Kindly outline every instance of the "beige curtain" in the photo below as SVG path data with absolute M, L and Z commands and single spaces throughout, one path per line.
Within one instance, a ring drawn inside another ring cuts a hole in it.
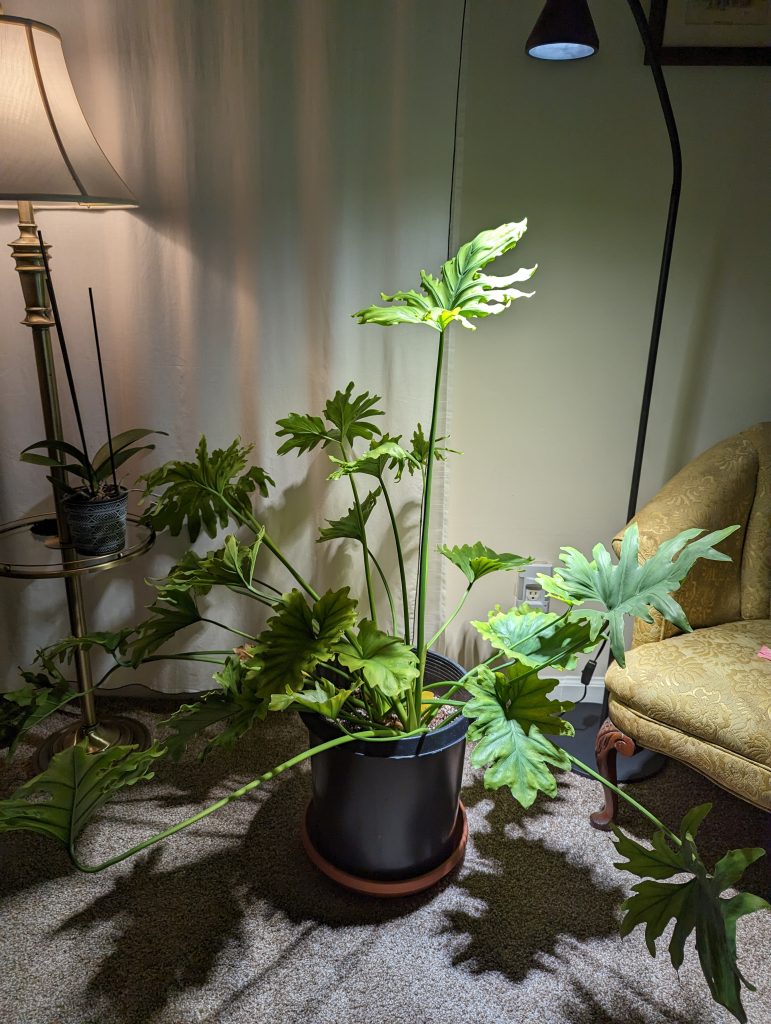
M 316 527 L 349 507 L 345 483 L 328 484 L 325 456 L 276 457 L 275 420 L 291 411 L 319 413 L 326 397 L 349 381 L 383 396 L 391 432 L 409 434 L 418 420 L 428 425 L 435 352 L 433 332 L 356 326 L 349 314 L 387 291 L 416 286 L 419 267 L 437 268 L 445 257 L 461 0 L 68 0 L 17 0 L 9 13 L 48 22 L 60 31 L 75 87 L 97 139 L 142 204 L 138 212 L 39 211 L 38 220 L 52 248 L 53 271 L 90 437 L 103 439 L 86 292 L 93 285 L 99 312 L 115 431 L 141 425 L 169 431 L 142 466 L 190 454 L 202 432 L 217 446 L 238 435 L 255 443 L 254 458 L 279 484 L 260 512 L 281 544 L 318 586 L 341 586 L 360 575 L 351 550 L 316 543 Z M 0 387 L 0 520 L 7 521 L 42 509 L 48 501 L 43 471 L 18 463 L 18 451 L 43 436 L 33 359 L 14 265 L 9 258 L 0 273 L 2 380 Z M 68 633 L 62 583 L 0 580 L 0 645 L 5 689 L 18 685 L 16 666 L 29 664 L 36 649 Z M 91 628 L 112 628 L 136 621 L 153 596 L 143 578 L 162 575 L 185 542 L 162 537 L 149 555 L 121 569 L 85 580 Z M 172 664 L 133 676 L 115 674 L 115 685 L 138 681 L 165 691 L 198 690 L 208 682 L 207 667 Z M 398 493 L 414 551 L 418 491 L 407 482 Z M 385 522 L 374 522 L 374 547 L 387 566 L 393 564 Z M 195 643 L 221 648 L 236 641 L 212 629 L 197 633 Z M 220 600 L 216 618 L 244 625 L 243 609 Z M 8 242 L 16 235 L 13 212 L 0 211 L 0 226 Z M 431 619 L 442 611 L 443 589 L 437 573 Z M 441 510 L 445 481 L 440 473 L 436 505 Z M 290 579 L 274 571 L 273 582 L 286 588 Z M 442 514 L 438 514 L 433 547 L 442 535 Z

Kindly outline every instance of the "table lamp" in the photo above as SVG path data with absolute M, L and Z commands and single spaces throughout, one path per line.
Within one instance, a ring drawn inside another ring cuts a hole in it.
M 62 440 L 62 426 L 50 332 L 53 323 L 40 244 L 37 234 L 33 206 L 78 207 L 136 207 L 136 200 L 100 148 L 82 112 L 65 63 L 60 34 L 52 27 L 32 20 L 4 15 L 0 4 L 0 205 L 18 204 L 20 235 L 10 246 L 22 287 L 26 313 L 23 323 L 31 328 L 46 439 Z M 36 766 L 43 769 L 55 752 L 85 737 L 93 751 L 118 743 L 148 743 L 144 726 L 122 716 L 97 720 L 88 653 L 78 648 L 74 658 L 81 699 L 82 721 L 50 737 L 36 755 Z M 71 632 L 75 637 L 87 633 L 80 574 L 64 574 Z M 60 545 L 66 553 L 68 538 L 59 500 L 59 491 L 53 488 Z

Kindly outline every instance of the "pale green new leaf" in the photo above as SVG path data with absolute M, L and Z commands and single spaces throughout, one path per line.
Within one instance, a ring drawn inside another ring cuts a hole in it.
M 457 546 L 450 548 L 445 545 L 440 545 L 437 550 L 447 558 L 463 572 L 470 584 L 492 572 L 519 569 L 532 562 L 532 559 L 509 553 L 498 553 L 485 546 L 480 541 L 472 545 Z
M 317 541 L 319 543 L 335 539 L 352 539 L 364 544 L 364 537 L 361 526 L 366 524 L 374 509 L 382 488 L 378 487 L 367 495 L 360 503 L 362 521 L 360 521 L 356 507 L 352 506 L 348 511 L 345 516 L 338 520 L 327 521 L 329 526 L 320 529 Z
M 681 630 L 689 632 L 691 628 L 681 606 L 671 597 L 698 558 L 730 562 L 730 557 L 714 548 L 738 528 L 733 526 L 699 537 L 703 530 L 689 529 L 662 543 L 654 554 L 641 565 L 638 561 L 639 537 L 637 524 L 633 522 L 625 532 L 618 564 L 613 565 L 609 551 L 601 544 L 595 545 L 591 563 L 582 553 L 571 547 L 563 547 L 560 560 L 565 564 L 551 576 L 538 575 L 545 591 L 551 596 L 575 605 L 588 601 L 598 602 L 603 606 L 600 610 L 582 609 L 582 615 L 594 621 L 594 634 L 607 622 L 613 656 L 621 667 L 625 665 L 623 628 L 624 614 L 630 614 L 651 623 L 650 607 L 655 609 Z
M 628 860 L 615 865 L 646 879 L 633 887 L 634 895 L 623 904 L 625 915 L 621 928 L 622 936 L 629 934 L 637 925 L 645 925 L 645 941 L 652 956 L 656 955 L 656 941 L 673 918 L 675 925 L 668 948 L 673 966 L 677 969 L 682 965 L 686 939 L 695 930 L 696 947 L 704 974 L 714 999 L 729 1010 L 742 1024 L 746 1024 L 747 1017 L 741 1002 L 741 987 L 753 988 L 738 968 L 736 957 L 736 922 L 740 916 L 770 907 L 766 901 L 750 893 L 741 893 L 729 898 L 722 898 L 723 891 L 739 881 L 746 867 L 765 854 L 761 848 L 731 850 L 716 864 L 714 873 L 710 875 L 700 857 L 695 842 L 696 831 L 712 805 L 708 804 L 691 809 L 683 819 L 680 829 L 681 846 L 671 845 L 661 830 L 653 836 L 653 849 L 645 848 L 615 828 L 617 851 Z M 665 883 L 658 880 L 682 873 L 690 874 L 692 878 L 682 883 Z
M 314 712 L 324 717 L 335 720 L 354 689 L 338 689 L 330 681 L 315 679 L 313 687 L 307 687 L 300 691 L 293 691 L 290 687 L 283 693 L 274 693 L 270 699 L 270 711 L 284 711 L 291 707 Z
M 232 519 L 239 520 L 251 516 L 253 495 L 257 492 L 267 498 L 268 487 L 275 482 L 258 466 L 247 467 L 252 445 L 243 446 L 239 437 L 226 449 L 216 449 L 209 454 L 206 439 L 202 436 L 193 461 L 171 461 L 138 479 L 145 482 L 144 499 L 151 497 L 155 500 L 144 516 L 157 532 L 167 529 L 176 537 L 186 525 L 191 542 L 195 540 L 203 527 L 208 536 L 215 537 L 218 528 L 225 528 Z M 160 488 L 166 488 L 162 495 L 155 492 Z
M 387 437 L 379 440 L 373 440 L 370 449 L 355 459 L 349 460 L 343 460 L 330 456 L 330 460 L 339 467 L 329 475 L 328 480 L 337 479 L 356 474 L 368 475 L 379 479 L 387 468 L 396 469 L 400 477 L 405 464 L 411 463 L 411 470 L 420 469 L 420 464 L 415 457 L 398 444 L 398 439 Z
M 559 716 L 573 706 L 569 703 L 549 699 L 547 695 L 556 685 L 556 680 L 540 680 L 523 666 L 515 666 L 507 673 L 494 673 L 481 665 L 463 684 L 473 698 L 464 705 L 463 714 L 471 720 L 468 736 L 475 744 L 470 759 L 475 767 L 486 767 L 484 782 L 486 788 L 494 790 L 506 785 L 516 800 L 524 807 L 530 807 L 540 791 L 552 797 L 557 793 L 557 784 L 550 768 L 570 769 L 570 761 L 566 754 L 547 739 L 544 732 L 556 735 L 572 735 L 572 726 Z
M 588 622 L 581 619 L 577 620 L 565 619 L 555 614 L 531 609 L 524 603 L 506 612 L 497 608 L 490 612 L 487 621 L 471 621 L 478 633 L 508 659 L 515 659 L 527 666 L 538 668 L 551 666 L 561 669 L 572 669 L 576 664 L 578 654 L 594 649 L 597 641 Z
M 356 602 L 349 597 L 349 587 L 334 592 L 329 591 L 311 605 L 300 591 L 294 590 L 283 596 L 277 606 L 277 613 L 269 620 L 266 628 L 258 639 L 246 664 L 260 671 L 256 683 L 260 695 L 285 692 L 287 687 L 299 691 L 317 665 L 333 657 L 335 645 L 356 620 Z
M 55 754 L 44 772 L 23 784 L 9 799 L 0 802 L 0 832 L 19 830 L 35 831 L 59 840 L 72 854 L 75 840 L 95 812 L 119 789 L 153 777 L 152 764 L 165 753 L 164 748 L 156 744 L 144 751 L 137 751 L 134 747 L 118 745 L 96 753 L 88 753 L 86 740 Z
M 397 697 L 410 689 L 419 675 L 419 665 L 417 657 L 402 641 L 381 631 L 369 620 L 363 620 L 359 625 L 357 640 L 360 652 L 348 641 L 337 644 L 335 650 L 341 664 L 353 672 L 361 672 L 367 685 L 387 697 Z
M 391 326 L 403 323 L 423 323 L 442 332 L 455 319 L 468 329 L 475 329 L 470 319 L 497 314 L 506 309 L 516 298 L 529 297 L 533 294 L 517 290 L 513 285 L 529 279 L 537 268 L 522 269 L 506 277 L 492 277 L 482 274 L 481 270 L 493 260 L 514 247 L 526 230 L 528 222 L 502 224 L 497 228 L 480 232 L 474 239 L 460 247 L 456 256 L 443 264 L 440 280 L 421 270 L 422 294 L 414 290 L 399 291 L 390 296 L 381 292 L 381 299 L 391 304 L 387 306 L 371 306 L 354 314 L 359 322 Z

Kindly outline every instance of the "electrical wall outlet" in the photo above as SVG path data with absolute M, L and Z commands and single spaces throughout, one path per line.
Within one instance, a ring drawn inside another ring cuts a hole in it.
M 549 598 L 537 578 L 538 574 L 553 575 L 553 567 L 551 563 L 534 562 L 524 568 L 518 577 L 516 600 L 517 605 L 525 603 L 535 610 L 540 610 L 545 612 L 549 611 Z

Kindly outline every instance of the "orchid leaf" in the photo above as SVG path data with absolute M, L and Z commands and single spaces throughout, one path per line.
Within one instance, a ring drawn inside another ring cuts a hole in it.
M 539 574 L 539 581 L 550 596 L 574 605 L 587 601 L 599 602 L 603 606 L 600 610 L 581 608 L 581 615 L 590 620 L 595 636 L 607 622 L 613 656 L 621 667 L 625 666 L 623 626 L 624 615 L 628 613 L 651 623 L 650 608 L 656 609 L 669 621 L 683 631 L 690 632 L 691 628 L 683 610 L 670 594 L 676 591 L 698 558 L 730 562 L 730 557 L 714 547 L 737 530 L 739 526 L 732 526 L 700 537 L 701 529 L 689 529 L 662 543 L 654 554 L 641 565 L 638 561 L 639 537 L 637 524 L 633 522 L 625 531 L 618 564 L 613 565 L 609 551 L 600 543 L 593 548 L 591 563 L 582 553 L 571 547 L 563 547 L 560 559 L 564 564 L 550 577 Z
M 168 437 L 168 432 L 142 428 L 133 428 L 112 437 L 112 450 L 115 457 L 124 450 L 133 446 L 139 441 L 154 434 Z M 110 443 L 105 443 L 94 455 L 92 461 L 95 471 L 104 463 L 110 464 Z M 147 447 L 155 447 L 153 444 Z
M 471 720 L 468 736 L 475 744 L 470 759 L 475 767 L 485 767 L 484 782 L 486 789 L 496 789 L 507 786 L 516 800 L 524 807 L 531 806 L 540 791 L 551 797 L 556 796 L 557 784 L 551 768 L 570 770 L 570 759 L 543 734 L 572 735 L 573 727 L 559 716 L 571 707 L 571 703 L 548 699 L 547 694 L 556 686 L 556 679 L 542 680 L 523 666 L 511 666 L 507 673 L 495 673 L 483 666 L 478 667 L 463 684 L 473 698 L 464 705 L 463 715 Z
M 368 686 L 387 697 L 397 697 L 410 689 L 419 675 L 419 662 L 413 651 L 400 640 L 381 631 L 369 620 L 363 620 L 359 625 L 357 637 L 359 651 L 348 641 L 337 644 L 335 650 L 341 664 L 351 671 L 360 672 Z
M 527 666 L 538 668 L 549 665 L 559 669 L 572 669 L 576 665 L 578 653 L 593 650 L 597 641 L 587 620 L 570 620 L 556 614 L 533 610 L 524 603 L 506 612 L 497 608 L 490 612 L 487 622 L 475 621 L 471 623 L 485 640 L 509 659 L 515 659 Z
M 529 558 L 507 553 L 498 553 L 485 546 L 480 541 L 472 545 L 466 545 L 450 548 L 445 545 L 439 546 L 437 550 L 463 572 L 470 584 L 492 572 L 519 569 L 533 561 Z
M 743 892 L 728 898 L 721 897 L 723 892 L 740 880 L 746 868 L 766 853 L 760 848 L 730 850 L 716 865 L 711 875 L 701 860 L 695 841 L 697 829 L 712 806 L 706 803 L 689 811 L 681 822 L 679 846 L 668 840 L 663 831 L 654 833 L 651 849 L 646 848 L 614 827 L 617 852 L 627 859 L 614 865 L 646 880 L 633 886 L 633 895 L 622 905 L 625 915 L 620 929 L 623 937 L 639 925 L 645 925 L 645 941 L 651 955 L 656 956 L 656 944 L 671 919 L 676 921 L 668 949 L 673 966 L 677 969 L 683 964 L 686 938 L 693 932 L 702 969 L 714 999 L 729 1010 L 742 1024 L 746 1024 L 747 1016 L 741 1002 L 741 985 L 755 991 L 738 968 L 736 954 L 736 924 L 739 917 L 763 909 L 771 909 L 766 901 L 754 894 Z M 692 875 L 689 880 L 681 883 L 665 883 L 660 880 L 684 873 Z
M 202 528 L 208 536 L 215 537 L 218 528 L 225 528 L 231 520 L 251 517 L 252 499 L 256 491 L 267 498 L 268 487 L 275 482 L 258 466 L 247 467 L 252 445 L 243 446 L 238 438 L 226 449 L 216 449 L 209 454 L 206 438 L 202 437 L 196 449 L 195 459 L 189 462 L 171 461 L 139 478 L 145 483 L 144 498 L 154 497 L 154 501 L 144 516 L 157 532 L 168 529 L 174 537 L 186 526 L 191 542 L 197 538 Z M 154 493 L 160 488 L 165 488 L 162 494 Z
M 119 789 L 153 777 L 152 764 L 164 754 L 164 748 L 156 744 L 144 751 L 138 751 L 134 747 L 117 745 L 95 753 L 88 753 L 87 742 L 83 740 L 55 755 L 44 772 L 23 784 L 12 797 L 0 802 L 0 832 L 19 830 L 35 831 L 58 840 L 72 854 L 76 839 L 95 812 Z
M 369 493 L 360 503 L 361 513 L 361 521 L 355 505 L 349 509 L 345 516 L 338 520 L 328 520 L 328 526 L 320 529 L 318 543 L 336 539 L 352 539 L 364 544 L 364 538 L 361 527 L 366 524 L 374 509 L 381 491 L 380 487 Z
M 455 257 L 443 264 L 440 280 L 421 270 L 422 294 L 414 290 L 396 292 L 392 296 L 381 292 L 381 298 L 388 306 L 370 306 L 354 314 L 360 324 L 371 323 L 390 327 L 403 323 L 424 324 L 442 332 L 456 319 L 466 328 L 475 329 L 470 320 L 503 312 L 516 298 L 529 297 L 533 294 L 520 291 L 512 286 L 530 278 L 537 268 L 522 269 L 507 277 L 489 277 L 480 272 L 486 265 L 515 246 L 527 228 L 527 221 L 517 223 L 504 224 L 497 228 L 480 232 L 474 239 L 460 247 Z
M 296 690 L 302 689 L 308 676 L 317 666 L 333 657 L 335 645 L 356 622 L 356 602 L 349 597 L 349 587 L 336 591 L 329 591 L 311 605 L 299 591 L 294 590 L 283 596 L 277 606 L 277 611 L 253 647 L 250 659 L 245 664 L 259 670 L 257 683 L 259 695 L 285 692 L 287 687 Z

